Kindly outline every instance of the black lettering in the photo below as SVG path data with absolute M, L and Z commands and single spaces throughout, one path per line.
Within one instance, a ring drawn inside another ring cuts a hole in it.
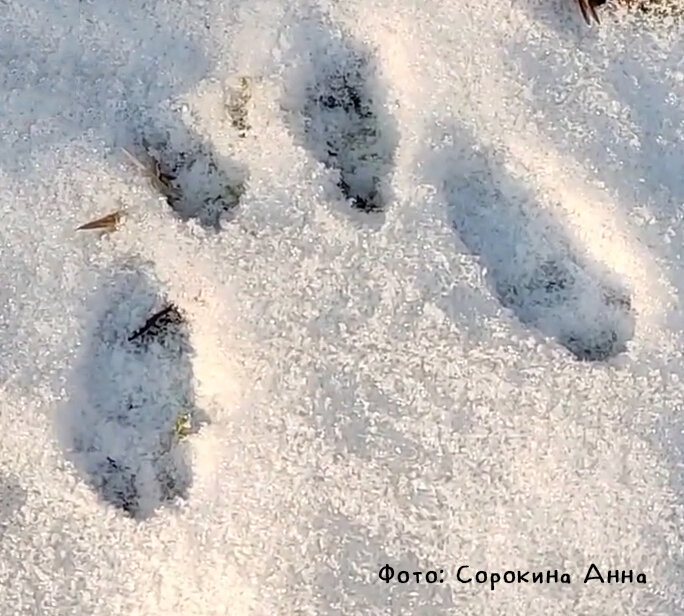
M 600 580 L 601 583 L 604 583 L 604 580 L 599 570 L 596 565 L 592 563 L 585 577 L 584 584 L 591 580 L 596 579 Z M 593 570 L 595 574 L 590 576 Z
M 379 578 L 387 583 L 394 577 L 394 571 L 392 567 L 388 564 L 387 564 L 379 570 Z

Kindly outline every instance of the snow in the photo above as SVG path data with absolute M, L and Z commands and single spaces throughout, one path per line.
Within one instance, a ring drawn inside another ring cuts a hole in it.
M 601 8 L 602 26 L 587 27 L 572 0 L 348 1 L 133 0 L 127 3 L 21 0 L 0 7 L 0 282 L 0 615 L 78 615 L 507 614 L 684 614 L 684 321 L 678 300 L 684 286 L 684 42 L 682 17 L 648 18 L 612 5 Z M 558 570 L 572 575 L 572 584 L 462 584 L 456 577 L 460 566 L 492 572 Z M 590 564 L 647 574 L 647 584 L 582 583 Z M 384 583 L 377 574 L 386 563 L 398 571 L 444 570 L 444 583 Z M 115 231 L 75 231 L 78 226 L 121 209 L 125 215 Z M 154 314 L 172 304 L 171 323 L 135 337 Z

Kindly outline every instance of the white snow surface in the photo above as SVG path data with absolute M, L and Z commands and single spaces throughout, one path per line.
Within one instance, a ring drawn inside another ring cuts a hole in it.
M 602 26 L 587 27 L 572 0 L 128 0 L 22 0 L 0 2 L 0 435 L 0 614 L 5 615 L 215 615 L 684 615 L 684 322 L 679 299 L 684 287 L 684 28 L 681 18 L 652 20 L 610 5 L 601 10 Z M 174 209 L 120 148 L 136 151 L 143 136 L 178 162 L 182 202 Z M 463 584 L 456 577 L 460 566 L 503 574 L 505 570 L 568 572 L 573 583 Z M 186 324 L 170 343 L 128 341 L 168 301 L 177 306 Z M 647 584 L 582 583 L 591 565 L 646 573 Z M 443 569 L 443 584 L 381 582 L 377 573 L 384 564 L 411 572 Z M 205 419 L 160 458 L 159 449 L 181 410 Z M 77 226 L 123 208 L 126 216 L 115 232 L 75 231 Z M 240 202 L 226 215 L 201 208 L 228 183 Z M 378 201 L 383 211 L 362 213 L 346 195 Z M 242 101 L 243 127 L 231 112 L 243 86 L 250 92 Z M 174 475 L 166 489 L 158 473 Z

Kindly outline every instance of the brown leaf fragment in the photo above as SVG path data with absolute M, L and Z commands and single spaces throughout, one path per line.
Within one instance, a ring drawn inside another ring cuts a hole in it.
M 109 231 L 114 231 L 124 215 L 122 211 L 116 211 L 105 216 L 80 226 L 75 230 L 92 230 L 97 229 Z

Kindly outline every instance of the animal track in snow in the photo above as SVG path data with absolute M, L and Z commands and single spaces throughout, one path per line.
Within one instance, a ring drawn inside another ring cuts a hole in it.
M 245 138 L 251 127 L 249 123 L 247 107 L 252 95 L 251 89 L 252 87 L 251 80 L 247 77 L 243 76 L 239 78 L 235 87 L 231 89 L 226 105 L 226 110 L 230 118 L 232 127 L 237 130 L 239 138 Z
M 190 356 L 192 351 L 185 322 L 180 312 L 166 300 L 153 280 L 137 265 L 128 264 L 112 277 L 105 280 L 94 307 L 98 314 L 91 337 L 74 377 L 77 390 L 66 408 L 60 427 L 63 444 L 88 482 L 102 498 L 137 519 L 148 518 L 161 504 L 186 497 L 192 481 L 192 472 L 183 438 L 209 420 L 194 404 L 193 374 Z
M 195 219 L 203 227 L 219 230 L 222 221 L 230 220 L 235 213 L 245 189 L 248 174 L 243 167 L 216 152 L 212 145 L 197 135 L 191 134 L 173 134 L 168 131 L 157 131 L 144 139 L 138 155 L 153 165 L 158 165 L 156 170 L 152 169 L 158 180 L 157 184 L 175 213 L 183 220 Z
M 0 534 L 4 531 L 3 527 L 11 522 L 15 515 L 16 511 L 20 509 L 26 502 L 27 494 L 26 490 L 19 484 L 16 478 L 5 475 L 4 472 L 0 472 Z
M 564 230 L 541 211 L 534 211 L 534 195 L 512 178 L 491 153 L 485 153 L 475 146 L 476 141 L 463 130 L 455 129 L 453 133 L 455 146 L 437 155 L 428 165 L 429 170 L 441 174 L 433 183 L 441 188 L 449 209 L 449 217 L 460 238 L 470 251 L 479 256 L 486 269 L 492 287 L 502 305 L 512 310 L 521 322 L 532 325 L 544 334 L 555 339 L 580 360 L 593 361 L 605 360 L 625 350 L 626 344 L 634 335 L 635 319 L 628 293 L 594 265 L 583 260 L 574 250 Z
M 501 277 L 494 285 L 503 305 L 513 310 L 522 322 L 533 324 L 545 333 L 553 336 L 579 359 L 591 361 L 604 360 L 625 350 L 625 344 L 633 335 L 634 323 L 629 296 L 623 291 L 610 287 L 595 279 L 571 257 L 559 256 L 558 258 L 539 262 L 537 268 L 529 272 L 521 272 L 519 276 L 510 278 L 498 270 L 492 274 Z
M 384 108 L 382 100 L 383 93 L 372 53 L 350 37 L 338 31 L 332 31 L 322 24 L 314 27 L 310 35 L 303 65 L 298 66 L 299 75 L 293 80 L 301 90 L 293 94 L 296 101 L 286 101 L 285 107 L 295 106 L 289 113 L 288 122 L 297 142 L 304 147 L 320 162 L 339 173 L 338 186 L 344 196 L 357 209 L 367 212 L 381 211 L 390 199 L 388 181 L 393 168 L 398 141 L 398 131 L 394 119 Z

